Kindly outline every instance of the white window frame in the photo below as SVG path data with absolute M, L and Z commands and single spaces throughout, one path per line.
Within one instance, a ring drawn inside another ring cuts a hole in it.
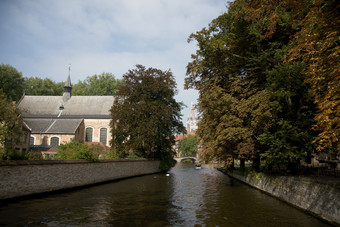
M 30 135 L 29 144 L 30 145 L 35 145 L 36 139 L 36 137 L 32 135 Z M 32 136 L 33 138 L 33 144 L 30 144 L 30 140 Z
M 106 127 L 100 127 L 99 130 L 99 141 L 97 142 L 102 142 L 100 141 L 101 137 L 101 129 L 106 129 L 106 141 L 105 145 L 109 144 L 108 143 L 108 128 Z
M 53 137 L 57 137 L 59 139 L 58 144 L 59 147 L 61 140 L 60 136 L 58 136 L 54 135 L 50 137 L 49 140 L 49 144 L 51 147 L 51 140 Z

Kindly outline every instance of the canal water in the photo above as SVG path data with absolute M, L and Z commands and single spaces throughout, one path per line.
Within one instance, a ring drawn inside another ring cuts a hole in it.
M 127 179 L 69 192 L 47 195 L 37 198 L 21 200 L 0 205 L 0 226 L 7 226 L 262 226 L 306 226 L 310 227 L 317 226 L 327 226 L 329 225 L 287 204 L 235 180 L 234 180 L 214 169 L 204 168 L 198 170 L 191 164 L 180 163 L 167 173 L 156 174 Z

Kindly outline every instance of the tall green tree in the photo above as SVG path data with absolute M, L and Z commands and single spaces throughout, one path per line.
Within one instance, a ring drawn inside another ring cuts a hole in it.
M 105 95 L 114 95 L 117 93 L 118 87 L 121 82 L 121 80 L 115 78 L 113 74 L 111 73 L 103 73 L 100 75 L 95 75 L 88 77 L 83 81 L 78 81 L 78 83 L 73 85 L 73 89 L 72 91 L 73 95 L 84 95 L 89 96 L 100 95 L 98 96 Z
M 271 168 L 274 164 L 284 164 L 290 167 L 305 155 L 313 150 L 311 143 L 313 136 L 311 129 L 314 111 L 312 102 L 308 94 L 309 88 L 304 81 L 303 69 L 305 65 L 301 60 L 289 61 L 289 51 L 295 44 L 291 38 L 299 31 L 300 22 L 292 20 L 294 4 L 289 4 L 294 1 L 264 1 L 236 1 L 229 4 L 228 12 L 218 17 L 206 28 L 190 36 L 190 40 L 196 40 L 199 48 L 187 67 L 186 88 L 197 88 L 200 93 L 198 106 L 202 116 L 198 131 L 205 149 L 212 153 L 215 158 L 223 160 L 230 156 L 242 159 L 253 159 L 254 168 L 258 169 L 261 156 L 265 168 Z
M 183 156 L 196 156 L 198 149 L 199 142 L 199 138 L 193 135 L 190 135 L 189 133 L 189 135 L 181 140 L 179 146 L 178 150 L 182 155 Z
M 262 1 L 254 0 L 246 4 L 246 12 L 248 16 L 248 20 L 258 35 L 261 44 L 262 54 L 270 57 L 270 67 L 263 71 L 266 78 L 266 88 L 269 92 L 270 96 L 271 113 L 273 117 L 272 126 L 258 138 L 263 147 L 262 148 L 263 152 L 262 156 L 265 167 L 270 169 L 274 165 L 290 168 L 293 172 L 300 159 L 304 158 L 305 154 L 310 154 L 313 150 L 312 142 L 314 135 L 312 128 L 315 111 L 312 98 L 309 95 L 310 88 L 305 82 L 305 76 L 303 72 L 306 66 L 304 62 L 299 59 L 292 61 L 289 60 L 289 52 L 296 44 L 292 38 L 301 30 L 301 21 L 296 19 L 296 12 L 300 11 L 300 19 L 306 14 L 305 1 Z
M 87 77 L 84 81 L 79 81 L 75 84 L 73 84 L 72 95 L 79 96 L 92 96 L 111 95 L 115 95 L 117 91 L 118 87 L 122 80 L 116 79 L 112 73 L 103 73 L 100 75 L 95 75 Z M 24 85 L 24 91 L 26 95 L 44 95 L 51 96 L 55 95 L 57 96 L 62 94 L 64 89 L 64 82 L 56 82 L 48 78 L 43 79 L 38 77 L 29 77 L 25 78 Z
M 174 98 L 177 91 L 175 81 L 171 71 L 164 71 L 153 68 L 146 68 L 141 65 L 137 65 L 135 69 L 129 70 L 123 77 L 123 82 L 120 86 L 111 110 L 112 119 L 111 124 L 111 128 L 112 136 L 111 145 L 120 157 L 125 157 L 132 150 L 136 155 L 149 158 L 172 158 L 172 146 L 174 142 L 174 135 L 184 131 L 184 127 L 181 121 L 181 112 L 182 104 L 178 103 Z
M 48 78 L 44 78 L 44 79 L 37 77 L 27 77 L 29 78 L 25 78 L 24 91 L 26 95 L 35 95 L 54 96 L 58 96 L 62 94 L 64 89 L 63 87 L 64 85 L 63 81 L 58 83 Z
M 0 67 L 0 88 L 3 92 L 10 100 L 17 101 L 21 98 L 23 94 L 24 84 L 24 79 L 21 72 L 18 71 L 13 67 L 7 64 L 8 65 L 1 64 Z
M 263 71 L 270 67 L 267 55 L 260 55 L 261 47 L 258 41 L 258 34 L 254 33 L 249 22 L 245 20 L 245 7 L 241 4 L 231 4 L 228 13 L 224 14 L 213 20 L 208 29 L 204 29 L 190 36 L 190 40 L 194 39 L 198 42 L 199 50 L 192 56 L 193 60 L 187 67 L 186 88 L 196 88 L 201 92 L 198 105 L 202 116 L 198 132 L 208 153 L 212 152 L 214 157 L 221 160 L 226 160 L 230 156 L 241 158 L 255 158 L 258 154 L 259 143 L 255 138 L 269 126 L 271 114 L 269 112 L 269 95 L 265 90 L 266 78 Z M 252 147 L 255 149 L 243 149 L 246 147 Z
M 22 120 L 20 116 L 20 112 L 19 111 L 10 99 L 9 100 L 0 88 L 0 160 L 6 160 L 18 158 L 18 156 L 14 148 L 15 144 L 18 142 L 17 139 L 21 134 L 22 130 Z

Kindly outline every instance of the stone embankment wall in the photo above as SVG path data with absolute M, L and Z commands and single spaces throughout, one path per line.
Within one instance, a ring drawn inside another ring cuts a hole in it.
M 6 199 L 33 194 L 48 192 L 95 184 L 120 179 L 159 172 L 159 161 L 141 160 L 104 160 L 96 162 L 91 162 L 80 160 L 68 160 L 64 161 L 20 161 L 0 162 L 0 199 Z
M 295 206 L 303 209 L 323 219 L 335 224 L 340 225 L 340 189 L 332 185 L 323 184 L 315 182 L 308 178 L 299 177 L 277 176 L 270 176 L 259 173 L 250 173 L 246 176 L 240 176 L 231 172 L 227 172 L 228 175 L 241 181 L 251 186 L 261 190 L 269 194 Z

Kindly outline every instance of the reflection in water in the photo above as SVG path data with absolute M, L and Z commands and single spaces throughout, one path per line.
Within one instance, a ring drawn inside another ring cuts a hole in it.
M 215 170 L 203 168 L 197 171 L 191 164 L 179 164 L 169 172 L 169 178 L 164 174 L 157 174 L 123 180 L 71 192 L 46 196 L 39 198 L 19 201 L 0 205 L 0 225 L 11 226 L 326 226 L 328 225 L 278 200 L 238 182 Z
M 170 224 L 177 224 L 189 226 L 193 224 L 204 224 L 195 216 L 199 215 L 197 212 L 200 207 L 204 205 L 203 197 L 204 191 L 207 186 L 205 184 L 207 183 L 203 180 L 198 178 L 202 176 L 194 171 L 200 171 L 195 169 L 191 164 L 187 165 L 183 164 L 177 166 L 170 172 L 173 177 L 172 182 L 172 187 L 173 193 L 171 197 L 172 205 L 175 206 L 171 209 L 169 209 L 169 214 L 173 213 L 177 215 L 177 218 L 171 220 L 175 222 Z

